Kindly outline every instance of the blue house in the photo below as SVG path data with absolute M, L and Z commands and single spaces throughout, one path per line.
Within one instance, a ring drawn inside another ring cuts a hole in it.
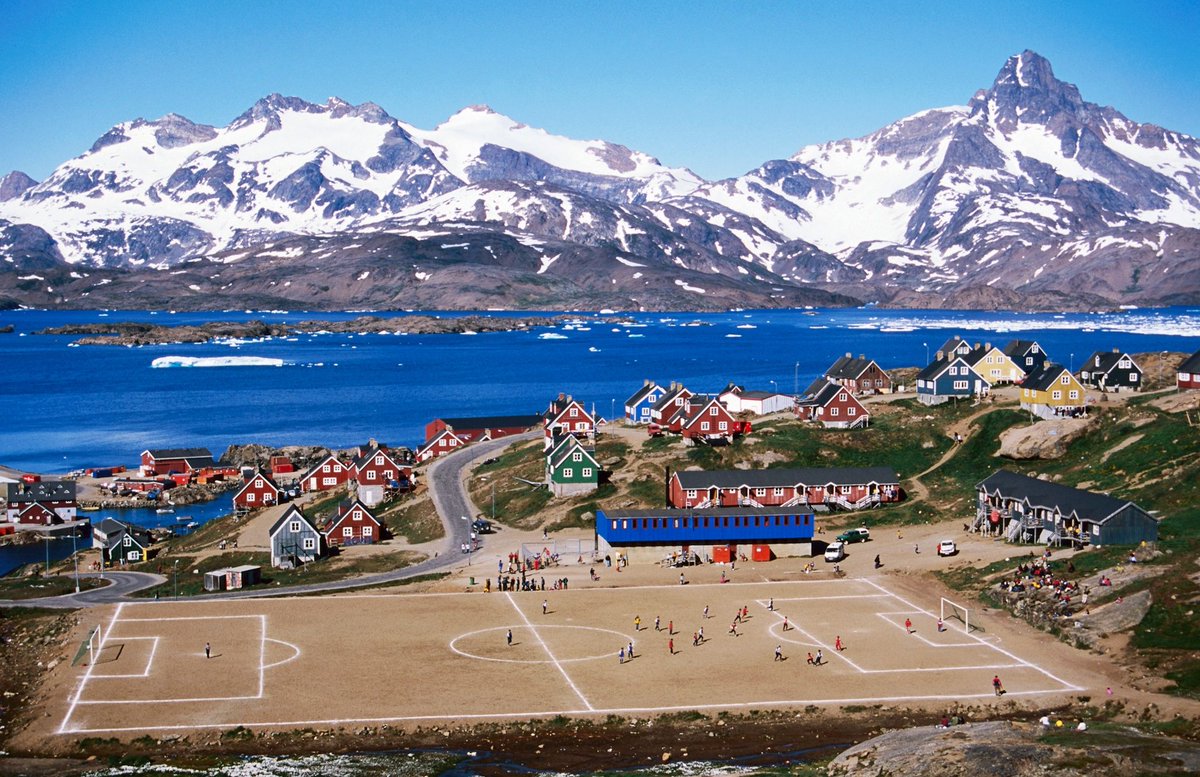
M 323 553 L 325 548 L 323 535 L 317 528 L 296 506 L 291 505 L 269 530 L 273 568 L 296 568 L 299 564 L 317 560 Z
M 943 352 L 939 351 L 935 360 L 918 374 L 916 379 L 918 399 L 924 404 L 932 406 L 957 398 L 968 398 L 989 393 L 989 384 L 979 373 L 974 370 L 962 356 L 954 355 L 947 356 Z
M 661 508 L 646 510 L 606 511 L 597 509 L 595 525 L 598 551 L 606 555 L 617 554 L 652 562 L 674 557 L 706 556 L 716 561 L 729 561 L 738 557 L 740 546 L 743 555 L 752 556 L 757 560 L 768 560 L 775 555 L 812 555 L 812 541 L 814 534 L 814 514 L 807 506 L 769 508 L 741 506 L 729 508 L 710 508 L 705 510 Z
M 1019 367 L 1028 375 L 1039 372 L 1049 359 L 1046 353 L 1036 341 L 1013 340 L 1005 346 L 1004 353 Z
M 625 402 L 625 416 L 628 421 L 634 424 L 645 424 L 651 421 L 651 410 L 665 392 L 663 388 L 650 379 L 646 379 L 643 386 Z

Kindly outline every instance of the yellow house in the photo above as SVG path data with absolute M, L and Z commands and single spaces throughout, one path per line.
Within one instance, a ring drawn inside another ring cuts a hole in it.
M 1027 377 L 1021 387 L 1021 408 L 1045 418 L 1064 415 L 1071 415 L 1086 407 L 1086 390 L 1073 374 L 1061 365 L 1053 363 L 1046 363 L 1043 369 Z
M 976 343 L 973 349 L 963 357 L 974 370 L 979 375 L 991 386 L 1008 383 L 1018 383 L 1025 378 L 1026 373 L 1015 361 L 1000 348 L 988 343 L 981 345 Z

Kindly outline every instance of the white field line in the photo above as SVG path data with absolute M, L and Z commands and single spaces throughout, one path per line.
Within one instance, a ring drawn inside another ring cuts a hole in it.
M 266 638 L 266 641 L 287 646 L 293 649 L 294 653 L 291 657 L 263 666 L 267 669 L 282 665 L 298 658 L 303 653 L 300 647 L 292 643 L 272 638 Z
M 622 714 L 652 714 L 696 710 L 717 710 L 780 707 L 797 707 L 814 704 L 831 705 L 868 704 L 893 702 L 946 701 L 996 698 L 990 689 L 987 693 L 863 697 L 828 699 L 811 699 L 695 704 L 654 707 L 633 707 L 519 711 L 492 713 L 461 713 L 438 715 L 422 715 L 277 721 L 231 721 L 195 724 L 178 724 L 120 727 L 78 728 L 65 733 L 117 733 L 126 732 L 196 730 L 222 728 L 237 726 L 269 728 L 322 725 L 372 724 L 395 723 L 414 721 L 522 719 L 559 716 Z M 1009 691 L 1004 696 L 1039 696 L 1049 691 Z
M 926 638 L 917 630 L 910 632 L 910 636 L 914 637 L 918 640 L 933 648 L 951 648 L 956 647 L 971 648 L 984 646 L 991 647 L 991 645 L 975 641 L 969 642 L 958 642 L 942 643 L 934 642 Z M 905 614 L 910 613 L 876 613 L 876 615 L 898 628 L 903 628 L 902 624 L 891 620 L 890 615 Z
M 142 673 L 138 674 L 93 674 L 92 679 L 97 680 L 119 678 L 145 678 L 149 677 L 160 639 L 157 635 L 149 637 L 118 637 L 119 641 L 150 640 L 153 642 L 150 654 L 147 660 L 146 667 Z
M 224 697 L 201 697 L 154 699 L 104 700 L 90 700 L 80 701 L 79 705 L 132 705 L 185 703 L 194 702 L 213 702 L 255 700 L 261 699 L 261 696 L 228 696 Z
M 263 613 L 260 617 L 260 627 L 261 625 L 260 640 L 259 670 L 258 695 L 260 698 L 264 696 L 265 690 L 265 652 L 267 625 L 267 616 Z
M 68 733 L 67 725 L 81 699 L 88 681 L 93 672 L 95 654 L 89 660 L 87 669 L 79 684 L 78 688 L 58 729 L 57 733 L 61 734 Z M 99 647 L 96 651 L 96 655 L 102 653 L 111 629 L 118 619 L 125 604 L 121 603 L 117 607 L 112 616 L 108 626 L 102 633 Z
M 1025 666 L 1035 670 L 1064 686 L 1064 690 L 1071 691 L 1080 691 L 1084 689 L 1066 681 L 1037 665 L 1030 662 L 995 644 L 988 642 L 971 634 L 966 635 L 980 644 L 996 651 Z M 879 586 L 871 580 L 867 579 L 864 581 L 888 593 L 903 604 L 926 614 L 933 618 L 932 613 Z
M 183 616 L 152 618 L 126 618 L 121 623 L 148 622 L 177 621 L 212 620 L 239 619 L 263 619 L 265 616 L 261 614 L 247 614 L 245 615 L 222 615 L 200 616 Z
M 566 671 L 556 658 L 537 630 L 513 599 L 510 592 L 505 593 L 510 603 L 527 626 L 532 632 L 564 679 L 589 711 L 595 710 L 589 701 L 575 684 Z

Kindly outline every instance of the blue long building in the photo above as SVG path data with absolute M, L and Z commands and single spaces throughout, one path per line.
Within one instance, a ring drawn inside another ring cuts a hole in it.
M 675 554 L 687 555 L 695 553 L 702 559 L 710 558 L 715 561 L 727 561 L 741 554 L 759 561 L 785 555 L 811 556 L 815 522 L 813 511 L 805 509 L 732 507 L 702 510 L 669 508 L 622 511 L 597 511 L 595 524 L 598 549 L 605 555 L 623 555 L 632 560 L 658 561 Z

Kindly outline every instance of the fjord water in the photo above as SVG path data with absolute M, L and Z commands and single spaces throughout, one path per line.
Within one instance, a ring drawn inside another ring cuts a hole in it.
M 757 390 L 800 391 L 843 353 L 866 354 L 886 369 L 922 365 L 949 336 L 1002 344 L 1013 338 L 1038 340 L 1054 360 L 1077 368 L 1095 350 L 1194 352 L 1200 345 L 1200 309 L 1176 308 L 1081 314 L 1025 314 L 943 311 L 892 311 L 869 308 L 828 310 L 763 310 L 708 313 L 577 315 L 581 323 L 529 330 L 471 335 L 316 334 L 264 340 L 131 347 L 71 345 L 76 337 L 32 334 L 46 327 L 85 322 L 148 321 L 163 324 L 191 324 L 217 320 L 287 322 L 352 319 L 357 313 L 275 312 L 186 313 L 16 310 L 0 312 L 0 325 L 13 324 L 14 333 L 0 335 L 0 403 L 5 423 L 0 428 L 0 464 L 27 471 L 62 472 L 94 466 L 133 465 L 144 448 L 208 446 L 217 456 L 231 443 L 306 444 L 346 447 L 374 438 L 395 445 L 420 445 L 425 424 L 436 417 L 537 413 L 560 391 L 574 395 L 602 416 L 621 415 L 624 401 L 649 377 L 661 383 L 677 380 L 700 392 L 717 392 L 730 381 Z M 151 366 L 191 364 L 255 363 L 251 366 Z

